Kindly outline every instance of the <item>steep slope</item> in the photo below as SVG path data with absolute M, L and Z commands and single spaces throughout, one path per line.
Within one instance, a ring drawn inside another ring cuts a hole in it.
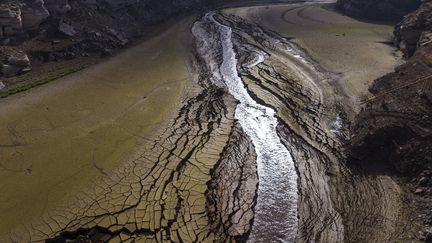
M 417 48 L 421 49 L 427 46 L 432 45 L 432 1 L 425 1 L 420 8 L 406 16 L 404 18 L 396 27 L 395 32 L 396 40 L 401 50 L 405 53 L 406 57 L 411 57 L 415 52 Z
M 401 219 L 405 225 L 400 238 L 406 241 L 415 239 L 432 243 L 432 231 L 430 227 L 432 220 L 432 182 L 430 178 L 432 167 L 432 40 L 432 1 L 423 1 L 420 7 L 415 11 L 409 14 L 395 27 L 395 41 L 408 59 L 406 63 L 398 67 L 394 72 L 377 79 L 369 89 L 372 95 L 363 101 L 363 108 L 354 120 L 351 137 L 347 151 L 350 155 L 347 166 L 352 170 L 364 175 L 375 176 L 386 175 L 399 184 L 402 190 L 400 194 L 405 208 Z M 366 6 L 370 1 L 340 1 L 340 5 L 345 5 L 349 2 L 366 2 Z M 392 1 L 401 4 L 407 1 Z

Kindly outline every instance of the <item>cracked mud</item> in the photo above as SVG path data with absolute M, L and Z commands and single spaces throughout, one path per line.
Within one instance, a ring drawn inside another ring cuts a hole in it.
M 146 113 L 147 119 L 155 118 L 158 109 L 165 114 L 150 125 L 142 123 L 127 112 L 116 115 L 125 119 L 122 130 L 137 139 L 135 150 L 111 167 L 106 167 L 102 159 L 88 157 L 89 164 L 98 175 L 70 197 L 16 227 L 9 228 L 2 240 L 8 242 L 244 242 L 309 242 L 342 242 L 347 239 L 362 239 L 368 230 L 354 232 L 360 222 L 347 222 L 351 220 L 370 220 L 372 226 L 383 225 L 390 231 L 393 226 L 377 220 L 384 215 L 395 217 L 383 208 L 392 201 L 391 193 L 382 191 L 381 187 L 394 185 L 384 177 L 369 181 L 360 176 L 353 178 L 360 187 L 354 187 L 354 182 L 347 180 L 349 172 L 342 162 L 346 159 L 341 146 L 347 137 L 347 124 L 351 112 L 341 102 L 343 96 L 333 83 L 334 73 L 313 59 L 306 48 L 274 31 L 266 28 L 249 19 L 241 8 L 210 13 L 193 20 L 189 19 L 172 28 L 173 33 L 164 35 L 139 54 L 152 57 L 146 64 L 161 69 L 152 75 L 158 84 L 136 94 L 132 86 L 123 96 L 140 96 L 140 101 L 133 103 L 138 112 L 152 107 L 152 112 Z M 176 42 L 174 37 L 181 32 L 183 45 L 177 46 L 173 56 L 156 51 L 164 41 Z M 23 146 L 19 134 L 10 129 L 11 142 L 0 145 L 0 150 Z M 371 212 L 354 205 L 370 204 L 377 195 L 383 195 L 384 200 L 379 207 L 370 206 Z M 171 60 L 172 70 L 181 70 L 171 75 L 164 73 L 167 66 L 153 63 Z M 105 79 L 104 84 L 115 90 L 120 88 Z M 162 97 L 150 105 L 144 103 L 155 96 Z M 116 147 L 131 138 L 115 140 Z M 24 170 L 31 174 L 35 168 L 23 166 Z M 383 239 L 383 235 L 376 233 L 371 239 Z M 300 5 L 296 7 L 308 11 L 308 6 Z M 364 198 L 359 196 L 366 192 L 371 196 Z M 147 132 L 138 133 L 144 126 Z M 106 97 L 116 96 L 107 92 Z M 97 137 L 102 141 L 108 137 Z

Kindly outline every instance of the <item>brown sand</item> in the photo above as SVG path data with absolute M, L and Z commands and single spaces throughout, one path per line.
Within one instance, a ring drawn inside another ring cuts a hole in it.
M 106 62 L 57 81 L 5 99 L 0 101 L 0 195 L 0 215 L 0 235 L 18 226 L 27 224 L 56 206 L 60 202 L 82 190 L 98 177 L 108 173 L 128 158 L 145 141 L 143 137 L 152 136 L 159 127 L 177 113 L 183 91 L 188 82 L 188 74 L 184 60 L 186 49 L 184 43 L 190 21 L 182 21 L 160 35 L 121 54 Z
M 277 5 L 266 7 L 237 8 L 225 11 L 229 14 L 234 14 L 255 22 L 267 29 L 273 30 L 286 37 L 291 38 L 303 48 L 323 67 L 335 75 L 334 87 L 339 88 L 338 93 L 346 95 L 355 111 L 359 109 L 359 100 L 365 95 L 369 94 L 367 89 L 373 80 L 390 72 L 401 62 L 400 55 L 392 45 L 385 44 L 392 39 L 393 25 L 361 22 L 338 13 L 334 10 L 332 4 L 318 4 L 302 5 L 292 4 L 290 5 Z

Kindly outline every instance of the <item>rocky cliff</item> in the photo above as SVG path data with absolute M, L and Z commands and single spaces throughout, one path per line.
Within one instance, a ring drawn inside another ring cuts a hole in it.
M 407 57 L 411 57 L 415 53 L 416 49 L 421 48 L 428 46 L 432 44 L 432 1 L 428 0 L 429 1 L 424 1 L 420 8 L 404 17 L 404 18 L 396 27 L 395 31 L 396 41 L 401 49 Z
M 416 9 L 420 3 L 420 0 L 339 0 L 337 3 L 337 7 L 342 11 L 347 14 L 354 17 L 389 21 L 397 21 L 401 19 L 404 15 Z

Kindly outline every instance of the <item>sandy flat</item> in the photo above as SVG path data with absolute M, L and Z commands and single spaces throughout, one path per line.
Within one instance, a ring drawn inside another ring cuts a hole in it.
M 160 35 L 109 60 L 86 70 L 54 82 L 8 98 L 0 100 L 0 196 L 0 236 L 18 226 L 24 225 L 39 217 L 69 197 L 86 188 L 93 180 L 108 173 L 124 161 L 145 142 L 145 137 L 150 137 L 177 112 L 185 88 L 189 81 L 184 58 L 188 48 L 184 43 L 188 37 L 189 19 L 178 23 Z
M 273 30 L 287 38 L 291 38 L 303 48 L 324 68 L 334 75 L 333 84 L 341 93 L 346 95 L 351 106 L 358 110 L 360 97 L 368 94 L 367 89 L 373 80 L 393 71 L 394 67 L 401 63 L 401 59 L 395 48 L 387 43 L 392 41 L 393 26 L 389 24 L 362 22 L 343 15 L 334 10 L 333 4 L 308 4 L 304 5 L 294 4 L 281 5 L 241 8 L 226 10 L 227 13 L 237 15 L 250 21 L 257 23 L 267 29 Z

